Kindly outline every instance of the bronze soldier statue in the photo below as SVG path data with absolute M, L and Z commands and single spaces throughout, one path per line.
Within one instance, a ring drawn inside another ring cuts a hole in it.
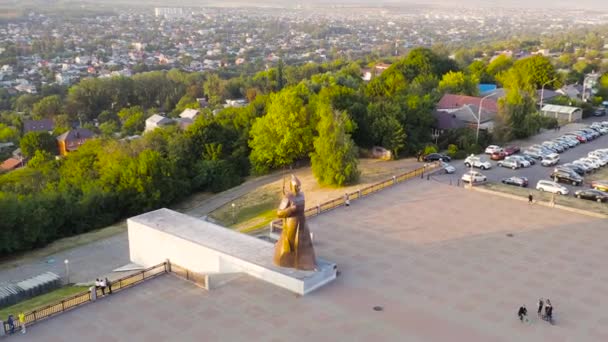
M 293 268 L 303 270 L 315 270 L 316 266 L 315 256 L 310 232 L 305 219 L 305 201 L 304 194 L 300 191 L 301 187 L 301 183 L 297 177 L 292 175 L 290 183 L 290 193 L 283 193 L 283 198 L 277 212 L 277 216 L 283 219 L 283 229 L 280 237 L 275 246 L 274 263 L 279 266 Z

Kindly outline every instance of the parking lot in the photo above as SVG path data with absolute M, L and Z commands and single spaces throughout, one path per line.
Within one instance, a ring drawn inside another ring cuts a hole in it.
M 488 182 L 500 183 L 502 179 L 514 176 L 520 176 L 528 178 L 529 184 L 529 188 L 535 188 L 537 182 L 542 179 L 549 180 L 554 167 L 547 167 L 541 166 L 539 161 L 533 166 L 526 168 L 521 168 L 514 170 L 507 168 L 497 166 L 498 161 L 490 160 L 489 155 L 483 155 L 482 158 L 490 162 L 493 167 L 489 170 L 484 170 L 474 169 L 487 177 Z M 579 158 L 586 156 L 590 152 L 597 149 L 608 148 L 608 135 L 604 135 L 587 143 L 581 144 L 567 150 L 559 155 L 560 159 L 558 165 L 569 163 Z M 454 183 L 458 182 L 461 176 L 471 169 L 464 166 L 463 160 L 456 160 L 449 163 L 457 169 L 453 174 L 436 176 L 437 180 L 444 181 L 450 180 Z M 589 182 L 585 179 L 582 186 L 573 186 L 569 184 L 560 183 L 568 188 L 571 196 L 577 190 L 589 187 Z M 520 146 L 523 152 L 531 144 Z M 567 133 L 569 131 L 561 130 L 560 135 Z

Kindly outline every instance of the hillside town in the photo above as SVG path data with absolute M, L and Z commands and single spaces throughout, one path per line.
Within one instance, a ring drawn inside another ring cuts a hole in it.
M 31 11 L 26 18 L 0 23 L 0 86 L 13 92 L 38 93 L 42 85 L 54 84 L 68 86 L 88 77 L 130 76 L 143 71 L 177 68 L 186 71 L 220 71 L 233 74 L 258 72 L 274 65 L 281 59 L 291 65 L 342 59 L 352 60 L 382 58 L 402 55 L 414 47 L 474 45 L 535 33 L 540 37 L 567 31 L 584 30 L 605 23 L 606 13 L 587 12 L 575 17 L 570 11 L 504 9 L 496 11 L 486 9 L 468 10 L 425 7 L 378 9 L 346 7 L 322 12 L 308 8 L 279 9 L 267 8 L 118 8 L 108 12 L 96 13 L 94 8 L 83 8 L 81 16 L 66 18 Z M 474 57 L 489 58 L 498 53 L 506 53 L 520 58 L 535 52 L 558 58 L 563 51 L 576 52 L 576 46 L 543 46 L 539 41 L 527 47 L 494 51 L 488 46 Z

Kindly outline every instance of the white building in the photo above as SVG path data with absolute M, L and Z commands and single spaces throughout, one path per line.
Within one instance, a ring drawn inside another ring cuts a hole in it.
M 161 127 L 165 127 L 171 125 L 175 123 L 174 120 L 165 117 L 158 114 L 154 114 L 147 119 L 146 118 L 145 125 L 145 132 L 153 131 L 155 129 Z
M 545 106 L 541 109 L 541 113 L 543 116 L 552 117 L 556 119 L 561 122 L 571 122 L 580 121 L 582 118 L 582 108 L 568 106 L 554 105 L 550 104 Z
M 188 108 L 189 109 L 185 109 L 180 115 L 179 114 L 180 118 L 185 119 L 195 120 L 196 118 L 200 113 L 200 111 L 196 109 L 192 109 Z

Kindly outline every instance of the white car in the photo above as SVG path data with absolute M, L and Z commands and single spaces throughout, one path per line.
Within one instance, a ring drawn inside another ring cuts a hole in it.
M 485 154 L 491 154 L 495 152 L 499 152 L 503 150 L 502 149 L 500 146 L 494 145 L 489 145 L 485 150 Z
M 468 183 L 474 183 L 485 182 L 487 179 L 487 177 L 479 172 L 475 171 L 467 171 L 461 178 L 461 180 Z
M 520 167 L 526 168 L 531 166 L 531 163 L 523 157 L 519 155 L 513 155 L 505 158 L 505 160 L 514 160 L 518 163 Z
M 594 169 L 598 170 L 601 166 L 597 161 L 589 158 L 580 158 L 579 160 L 586 163 L 590 164 L 593 168 Z
M 447 174 L 452 174 L 456 171 L 455 167 L 449 164 L 442 161 L 440 161 L 441 165 L 441 166 Z
M 593 155 L 591 155 L 586 158 L 592 160 L 596 162 L 601 166 L 605 166 L 608 162 L 608 160 L 604 157 Z
M 489 161 L 488 161 L 479 157 L 477 157 L 473 155 L 471 155 L 465 159 L 464 164 L 467 167 L 471 167 L 479 168 L 483 170 L 491 169 L 492 165 Z
M 541 161 L 541 165 L 544 166 L 551 166 L 555 165 L 559 162 L 560 158 L 558 154 L 556 153 L 552 153 L 548 155 L 543 157 L 543 158 Z
M 566 195 L 570 192 L 569 191 L 568 189 L 562 185 L 557 183 L 557 182 L 545 180 L 539 180 L 536 186 L 536 189 L 540 191 L 544 191 L 557 194 Z

